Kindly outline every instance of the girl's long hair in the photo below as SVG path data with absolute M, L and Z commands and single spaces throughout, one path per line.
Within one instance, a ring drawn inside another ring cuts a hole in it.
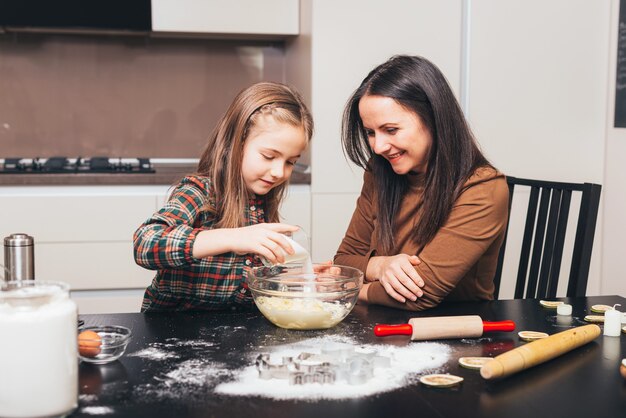
M 342 129 L 342 141 L 345 154 L 353 162 L 364 169 L 372 171 L 375 181 L 379 225 L 377 237 L 384 251 L 388 253 L 394 250 L 394 220 L 403 196 L 409 188 L 406 176 L 396 174 L 387 160 L 373 153 L 370 147 L 359 112 L 359 102 L 364 95 L 389 97 L 405 108 L 419 116 L 431 134 L 432 144 L 428 157 L 422 202 L 414 233 L 415 240 L 420 248 L 430 241 L 447 219 L 454 203 L 462 190 L 463 185 L 476 168 L 490 165 L 480 150 L 457 101 L 445 77 L 435 65 L 423 57 L 399 55 L 393 57 L 370 72 L 350 98 L 344 111 Z
M 205 209 L 215 214 L 217 218 L 216 228 L 237 228 L 245 225 L 245 208 L 250 197 L 242 175 L 242 164 L 244 143 L 261 113 L 270 114 L 277 122 L 303 128 L 307 141 L 310 141 L 313 131 L 313 123 L 311 115 L 300 94 L 292 88 L 284 84 L 272 82 L 259 82 L 245 89 L 237 95 L 226 112 L 220 119 L 210 136 L 197 168 L 197 174 L 211 178 L 215 193 L 215 207 L 209 206 Z M 285 193 L 286 182 L 269 191 L 264 197 L 266 203 L 265 214 L 267 222 L 279 222 L 278 210 Z

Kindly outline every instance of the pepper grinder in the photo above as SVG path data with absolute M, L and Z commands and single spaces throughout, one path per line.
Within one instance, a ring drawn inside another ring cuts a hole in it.
M 34 238 L 24 233 L 15 233 L 4 238 L 4 249 L 5 279 L 6 281 L 35 280 L 34 269 Z

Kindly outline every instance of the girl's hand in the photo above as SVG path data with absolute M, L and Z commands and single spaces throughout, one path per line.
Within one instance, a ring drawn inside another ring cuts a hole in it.
M 264 257 L 272 263 L 282 263 L 286 254 L 293 254 L 294 250 L 282 234 L 297 231 L 299 227 L 281 223 L 262 223 L 254 225 L 235 229 L 223 228 L 202 231 L 198 233 L 192 248 L 192 254 L 194 258 L 203 258 L 229 252 L 234 252 L 238 254 L 254 253 Z
M 233 229 L 231 246 L 231 250 L 237 254 L 255 253 L 263 257 L 273 264 L 282 263 L 285 261 L 285 254 L 294 254 L 294 250 L 282 234 L 297 231 L 299 227 L 281 223 L 261 223 L 245 227 Z
M 417 272 L 415 268 L 421 262 L 416 255 L 399 254 L 394 256 L 386 256 L 372 257 L 367 267 L 367 277 L 378 279 L 381 283 L 388 294 L 397 301 L 404 303 L 408 299 L 414 301 L 423 295 L 422 287 L 424 286 L 424 282 Z

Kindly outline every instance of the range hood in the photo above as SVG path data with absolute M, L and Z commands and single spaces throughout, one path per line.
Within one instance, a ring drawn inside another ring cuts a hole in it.
M 141 34 L 151 31 L 151 0 L 0 0 L 0 27 L 7 32 L 44 32 L 67 33 L 134 33 Z

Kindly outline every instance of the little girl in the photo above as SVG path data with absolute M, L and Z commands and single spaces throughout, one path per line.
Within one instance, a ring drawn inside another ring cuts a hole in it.
M 282 233 L 295 232 L 298 227 L 280 223 L 278 210 L 294 165 L 312 137 L 313 123 L 310 113 L 299 94 L 288 86 L 278 83 L 260 82 L 240 92 L 216 126 L 200 159 L 196 174 L 186 177 L 176 186 L 164 207 L 147 220 L 134 234 L 134 254 L 136 262 L 144 268 L 157 270 L 156 276 L 146 290 L 141 311 L 201 309 L 212 310 L 238 307 L 252 304 L 251 296 L 244 282 L 244 270 L 261 264 L 260 256 L 273 263 L 283 262 L 285 253 L 292 254 L 293 250 Z

